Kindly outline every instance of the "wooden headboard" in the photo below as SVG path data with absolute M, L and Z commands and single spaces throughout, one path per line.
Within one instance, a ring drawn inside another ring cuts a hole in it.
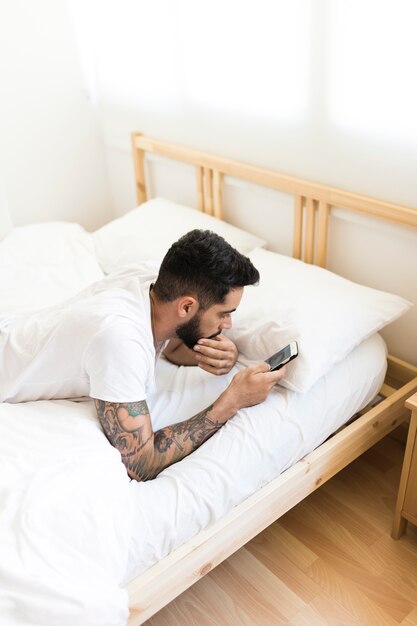
M 194 165 L 196 170 L 198 209 L 221 219 L 223 211 L 222 192 L 223 175 L 227 175 L 292 194 L 294 201 L 293 257 L 325 267 L 328 235 L 329 214 L 334 206 L 409 227 L 417 228 L 417 210 L 341 190 L 336 188 L 285 175 L 274 171 L 219 157 L 168 143 L 134 132 L 132 136 L 132 144 L 136 185 L 136 192 L 138 205 L 148 200 L 145 171 L 145 153 L 155 153 L 162 156 Z

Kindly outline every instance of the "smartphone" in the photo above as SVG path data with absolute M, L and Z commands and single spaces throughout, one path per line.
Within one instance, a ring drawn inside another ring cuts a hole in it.
M 296 341 L 293 341 L 285 347 L 270 357 L 266 361 L 270 366 L 270 371 L 275 371 L 279 369 L 287 363 L 298 356 L 298 346 Z

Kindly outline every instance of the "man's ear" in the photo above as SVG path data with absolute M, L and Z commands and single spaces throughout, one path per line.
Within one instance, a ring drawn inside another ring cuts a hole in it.
M 178 298 L 177 303 L 177 312 L 178 316 L 184 320 L 191 319 L 198 310 L 199 308 L 199 304 L 197 298 L 191 295 L 186 295 Z

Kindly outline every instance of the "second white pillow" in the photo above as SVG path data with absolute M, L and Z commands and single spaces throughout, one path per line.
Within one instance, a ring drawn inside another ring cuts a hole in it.
M 248 255 L 260 273 L 260 285 L 246 288 L 241 304 L 234 316 L 233 327 L 228 334 L 238 347 L 243 362 L 264 360 L 293 340 L 298 342 L 299 356 L 287 366 L 287 375 L 280 383 L 292 390 L 305 392 L 336 363 L 345 357 L 351 350 L 365 339 L 409 310 L 412 304 L 402 297 L 356 284 L 329 271 L 292 258 L 258 248 Z

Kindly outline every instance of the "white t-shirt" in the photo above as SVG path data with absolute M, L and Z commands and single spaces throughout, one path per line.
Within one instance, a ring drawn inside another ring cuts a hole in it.
M 58 305 L 44 309 L 30 315 L 3 320 L 0 326 L 0 401 L 17 402 L 43 399 L 74 398 L 86 396 L 113 402 L 132 402 L 145 399 L 154 389 L 154 372 L 156 356 L 152 331 L 149 290 L 156 277 L 146 266 L 134 266 L 91 285 L 74 297 Z

